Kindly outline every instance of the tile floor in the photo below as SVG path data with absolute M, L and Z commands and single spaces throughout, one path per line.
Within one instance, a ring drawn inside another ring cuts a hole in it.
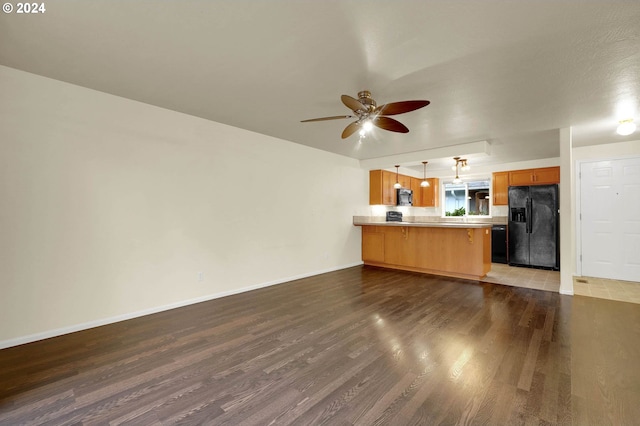
M 613 300 L 636 303 L 640 304 L 640 282 L 623 281 L 589 277 L 574 277 L 574 294 Z
M 487 282 L 535 289 L 558 292 L 560 284 L 560 272 L 531 268 L 513 267 L 503 264 L 493 263 L 490 271 L 483 281 Z M 623 281 L 588 277 L 574 277 L 574 294 L 640 304 L 640 282 Z
M 491 270 L 487 275 L 483 281 L 493 283 L 536 289 L 558 292 L 560 285 L 560 273 L 557 271 L 519 267 L 512 267 L 505 264 L 492 263 Z

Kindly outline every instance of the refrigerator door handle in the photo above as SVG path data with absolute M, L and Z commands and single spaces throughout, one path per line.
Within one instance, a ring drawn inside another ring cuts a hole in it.
M 528 234 L 532 233 L 532 205 L 533 201 L 531 198 L 527 198 L 526 203 L 526 216 L 527 214 L 526 231 Z

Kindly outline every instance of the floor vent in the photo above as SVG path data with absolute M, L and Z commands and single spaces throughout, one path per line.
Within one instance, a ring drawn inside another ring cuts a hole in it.
M 583 283 L 587 283 L 589 282 L 585 279 L 576 279 L 576 282 Z

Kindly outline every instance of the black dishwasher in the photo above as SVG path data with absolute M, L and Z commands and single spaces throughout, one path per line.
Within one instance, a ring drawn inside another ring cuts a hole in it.
M 507 225 L 492 225 L 492 263 L 507 263 Z

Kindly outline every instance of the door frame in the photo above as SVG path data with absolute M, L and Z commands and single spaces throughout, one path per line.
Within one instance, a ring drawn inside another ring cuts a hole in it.
M 575 189 L 576 205 L 574 220 L 575 225 L 576 263 L 575 268 L 577 276 L 582 276 L 582 226 L 581 215 L 582 209 L 581 202 L 582 186 L 581 173 L 582 165 L 586 163 L 591 163 L 603 161 L 610 161 L 636 159 L 640 160 L 640 155 L 616 155 L 618 156 L 593 158 L 576 160 L 575 165 L 575 174 L 574 178 L 576 183 Z

